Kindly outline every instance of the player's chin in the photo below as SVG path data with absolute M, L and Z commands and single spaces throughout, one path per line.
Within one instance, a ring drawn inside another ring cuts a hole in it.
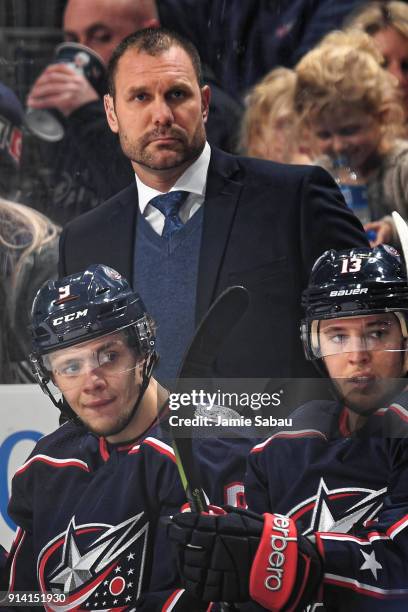
M 125 425 L 121 422 L 115 421 L 116 422 L 94 423 L 89 422 L 85 424 L 90 432 L 99 437 L 109 438 L 118 434 L 121 432 Z
M 382 380 L 361 388 L 354 388 L 344 395 L 345 404 L 353 411 L 361 415 L 367 415 L 371 414 L 380 408 L 386 407 L 396 392 L 395 384 L 393 384 L 389 381 Z
M 87 418 L 83 416 L 81 419 L 82 422 L 90 432 L 98 436 L 107 436 L 106 432 L 109 432 L 112 428 L 113 423 L 109 420 L 105 419 L 91 418 Z
M 121 429 L 123 419 L 119 418 L 117 414 L 107 414 L 101 415 L 94 414 L 90 415 L 89 412 L 87 414 L 83 414 L 80 418 L 90 432 L 98 436 L 106 437 L 117 433 L 117 431 Z
M 350 396 L 344 399 L 347 407 L 354 412 L 362 416 L 368 416 L 377 410 L 383 405 L 381 401 L 377 395 L 371 396 L 363 395 L 358 393 L 350 394 Z

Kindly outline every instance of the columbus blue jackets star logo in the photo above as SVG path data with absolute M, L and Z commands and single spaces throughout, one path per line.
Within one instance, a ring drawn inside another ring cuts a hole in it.
M 139 597 L 142 587 L 146 554 L 149 525 L 142 512 L 115 526 L 103 524 L 88 524 L 76 525 L 75 517 L 72 518 L 65 532 L 53 539 L 40 553 L 38 563 L 38 575 L 42 590 L 66 594 L 65 602 L 49 604 L 48 610 L 86 610 L 126 608 Z
M 373 519 L 378 513 L 381 507 L 386 488 L 377 491 L 365 488 L 355 487 L 343 487 L 330 490 L 322 477 L 315 495 L 305 500 L 290 510 L 287 514 L 295 520 L 301 520 L 303 527 L 302 535 L 308 535 L 317 531 L 324 532 L 348 533 L 357 524 L 361 525 L 366 521 Z
M 377 560 L 375 556 L 375 549 L 369 554 L 364 551 L 365 550 L 359 549 L 364 558 L 364 562 L 360 568 L 360 570 L 367 570 L 371 571 L 375 579 L 377 580 L 377 571 L 383 569 L 381 564 Z

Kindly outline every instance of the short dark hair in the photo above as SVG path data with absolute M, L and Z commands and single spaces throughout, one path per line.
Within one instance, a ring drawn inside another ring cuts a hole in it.
M 200 57 L 196 48 L 190 41 L 172 30 L 160 27 L 161 28 L 146 28 L 135 32 L 124 38 L 114 50 L 109 62 L 107 70 L 108 90 L 110 95 L 114 98 L 115 92 L 115 86 L 114 81 L 119 61 L 127 50 L 132 48 L 152 56 L 157 56 L 175 46 L 181 47 L 187 54 L 190 58 L 200 86 L 202 86 L 202 70 Z

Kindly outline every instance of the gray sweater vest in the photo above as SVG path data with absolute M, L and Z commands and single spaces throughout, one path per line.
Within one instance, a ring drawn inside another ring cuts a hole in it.
M 167 238 L 160 237 L 150 226 L 142 215 L 138 215 L 134 257 L 134 288 L 140 295 L 149 313 L 154 319 L 157 325 L 157 348 L 160 359 L 153 374 L 162 383 L 175 378 L 182 358 L 195 330 L 195 314 L 198 267 L 201 242 L 203 207 L 180 229 Z

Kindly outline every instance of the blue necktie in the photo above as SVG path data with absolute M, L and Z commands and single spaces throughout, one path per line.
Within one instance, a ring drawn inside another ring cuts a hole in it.
M 183 224 L 178 214 L 181 206 L 189 194 L 187 191 L 176 190 L 154 197 L 148 203 L 157 208 L 165 217 L 165 222 L 162 234 L 162 237 L 168 237 L 175 232 L 182 228 Z

